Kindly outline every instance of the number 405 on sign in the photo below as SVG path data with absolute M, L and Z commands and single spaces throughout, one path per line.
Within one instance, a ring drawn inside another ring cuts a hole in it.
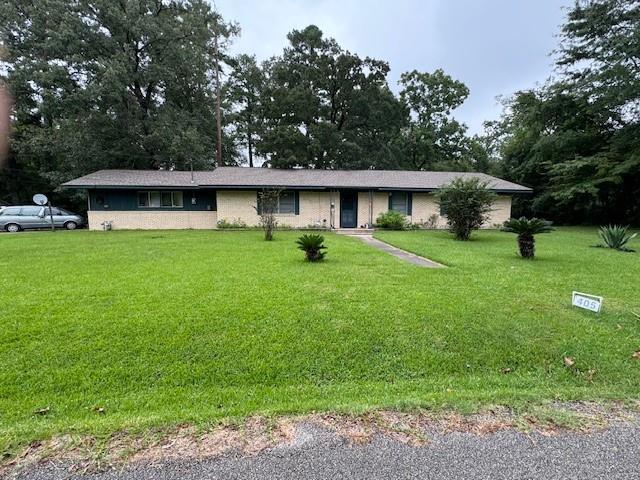
M 595 312 L 600 312 L 602 306 L 603 298 L 601 297 L 583 293 L 574 291 L 572 295 L 572 305 L 581 308 L 589 310 Z

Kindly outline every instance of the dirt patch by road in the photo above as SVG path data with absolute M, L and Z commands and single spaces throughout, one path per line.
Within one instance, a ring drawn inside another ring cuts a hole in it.
M 568 431 L 589 433 L 606 428 L 614 423 L 638 420 L 639 405 L 580 403 L 556 404 L 532 408 L 525 412 L 517 412 L 500 406 L 469 415 L 450 411 L 440 412 L 423 411 L 403 412 L 383 410 L 360 415 L 329 413 L 283 417 L 251 417 L 241 422 L 220 424 L 210 428 L 202 428 L 191 425 L 181 425 L 170 428 L 150 430 L 143 435 L 120 431 L 103 440 L 88 436 L 67 435 L 31 444 L 15 457 L 5 461 L 0 466 L 0 476 L 11 476 L 44 462 L 56 462 L 72 472 L 84 472 L 135 463 L 158 463 L 174 459 L 205 459 L 229 454 L 252 456 L 273 448 L 284 448 L 295 444 L 298 433 L 303 425 L 314 425 L 332 432 L 349 444 L 367 444 L 380 435 L 411 446 L 421 446 L 427 444 L 431 435 L 460 432 L 483 436 L 510 429 L 550 436 Z

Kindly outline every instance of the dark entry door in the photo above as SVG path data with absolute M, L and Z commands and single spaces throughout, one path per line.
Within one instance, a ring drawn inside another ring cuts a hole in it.
M 357 211 L 358 207 L 357 200 L 357 191 L 343 191 L 340 195 L 340 228 L 357 228 Z

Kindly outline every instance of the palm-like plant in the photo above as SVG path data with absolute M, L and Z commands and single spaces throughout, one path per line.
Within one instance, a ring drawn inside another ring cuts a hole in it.
M 323 250 L 326 250 L 327 247 L 323 245 L 324 239 L 323 235 L 313 234 L 304 234 L 296 240 L 299 249 L 305 252 L 306 261 L 314 262 L 323 260 L 326 254 Z
M 535 234 L 552 232 L 551 222 L 541 219 L 535 218 L 527 219 L 525 216 L 518 219 L 510 219 L 505 222 L 502 230 L 508 232 L 517 234 L 517 239 L 520 255 L 524 258 L 530 259 L 534 258 L 535 250 Z
M 627 247 L 627 244 L 638 235 L 628 233 L 628 227 L 617 225 L 601 226 L 598 233 L 603 243 L 598 246 L 610 248 L 622 251 L 632 252 L 633 250 Z

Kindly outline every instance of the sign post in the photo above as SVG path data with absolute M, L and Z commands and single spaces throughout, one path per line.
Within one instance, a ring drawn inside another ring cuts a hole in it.
M 583 293 L 575 291 L 573 291 L 572 296 L 572 305 L 581 308 L 589 310 L 596 313 L 599 313 L 601 309 L 603 301 L 603 297 Z
M 55 231 L 55 228 L 51 204 L 46 196 L 42 194 L 37 194 L 33 196 L 33 202 L 38 205 L 43 206 L 47 205 L 49 210 L 49 214 L 51 222 L 51 227 L 52 231 Z

